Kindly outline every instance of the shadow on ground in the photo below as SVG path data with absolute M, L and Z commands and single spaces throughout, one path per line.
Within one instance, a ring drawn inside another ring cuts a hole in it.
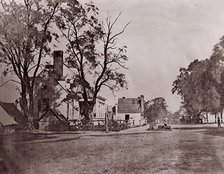
M 19 132 L 21 133 L 16 133 L 9 135 L 4 135 L 0 136 L 1 141 L 6 142 L 10 141 L 11 142 L 24 142 L 36 140 L 39 140 L 52 139 L 52 140 L 57 138 L 59 136 L 54 136 L 50 135 L 50 136 L 46 134 L 34 134 L 26 132 Z
M 2 135 L 0 136 L 0 140 L 3 144 L 18 143 L 45 143 L 58 142 L 71 141 L 80 138 L 80 136 L 72 137 L 64 137 L 60 138 L 60 136 L 55 133 L 54 134 L 56 135 L 45 133 L 35 133 L 35 134 L 27 132 L 18 132 L 20 133 L 16 133 L 9 135 Z
M 208 129 L 201 131 L 199 131 L 207 135 L 218 136 L 224 137 L 224 128 L 214 128 L 212 129 Z
M 209 127 L 205 126 L 203 127 L 176 127 L 172 129 L 181 130 L 192 130 L 205 129 L 218 129 L 215 127 L 211 127 L 207 126 Z

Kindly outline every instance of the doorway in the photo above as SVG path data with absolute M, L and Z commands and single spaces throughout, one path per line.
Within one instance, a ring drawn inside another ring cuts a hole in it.
M 129 122 L 130 116 L 129 114 L 125 114 L 125 120 L 127 124 L 128 120 Z

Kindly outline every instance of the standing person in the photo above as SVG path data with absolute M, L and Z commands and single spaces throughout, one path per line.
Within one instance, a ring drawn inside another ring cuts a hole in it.
M 217 119 L 218 127 L 221 127 L 221 123 L 219 115 L 218 117 L 218 121 Z

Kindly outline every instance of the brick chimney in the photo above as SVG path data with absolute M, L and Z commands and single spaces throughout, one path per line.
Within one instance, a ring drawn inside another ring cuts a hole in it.
M 61 80 L 63 76 L 63 51 L 59 50 L 58 51 L 54 51 L 53 54 L 53 61 L 54 73 L 55 75 L 57 80 Z

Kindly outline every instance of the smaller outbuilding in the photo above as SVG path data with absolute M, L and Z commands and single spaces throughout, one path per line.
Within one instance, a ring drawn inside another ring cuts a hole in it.
M 18 124 L 22 125 L 26 123 L 26 119 L 20 111 L 16 106 L 14 103 L 0 102 L 0 106 L 15 120 Z
M 218 118 L 219 118 L 221 123 L 223 123 L 223 112 L 219 113 L 202 113 L 202 118 L 201 116 L 202 122 L 203 123 L 217 123 L 218 122 Z
M 0 102 L 0 134 L 7 134 L 15 132 L 16 129 L 19 125 L 20 122 L 21 124 L 24 120 L 22 115 L 20 111 L 16 108 L 15 104 L 12 103 L 8 103 Z
M 142 94 L 140 97 L 134 98 L 124 98 L 126 97 L 120 98 L 118 99 L 118 103 L 116 109 L 115 121 L 116 120 L 123 120 L 128 123 L 130 123 L 131 126 L 140 126 L 145 124 L 146 122 L 145 118 L 144 117 L 144 97 Z
M 41 116 L 38 121 L 39 121 L 39 125 L 38 125 L 40 130 L 53 131 L 61 131 L 68 130 L 69 128 L 69 123 L 68 119 L 65 118 L 58 110 L 54 109 L 48 109 L 46 113 Z

